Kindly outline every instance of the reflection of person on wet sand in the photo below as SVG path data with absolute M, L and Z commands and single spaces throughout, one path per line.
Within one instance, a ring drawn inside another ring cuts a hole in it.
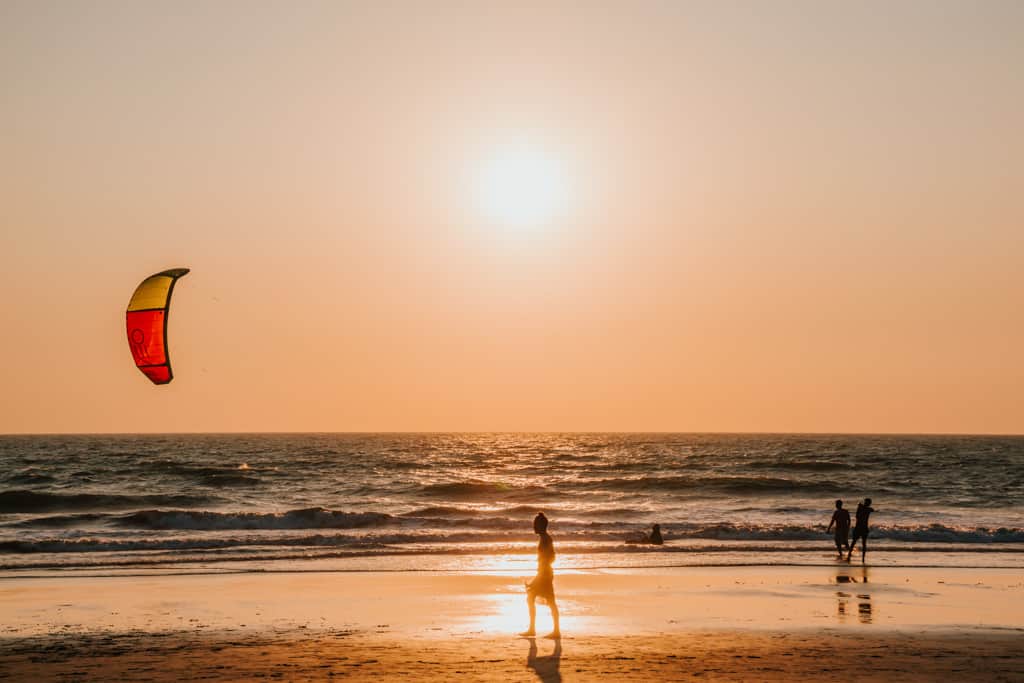
M 536 606 L 536 600 L 540 598 L 547 602 L 552 615 L 553 629 L 548 638 L 560 638 L 559 614 L 555 599 L 553 584 L 553 564 L 555 557 L 552 537 L 547 533 L 548 521 L 544 513 L 538 513 L 533 522 L 534 532 L 540 536 L 538 548 L 538 565 L 536 577 L 527 586 L 527 598 L 530 622 L 528 630 L 519 634 L 525 636 L 535 636 Z
M 526 666 L 534 671 L 538 678 L 545 683 L 560 683 L 562 679 L 559 669 L 562 650 L 561 640 L 556 641 L 552 655 L 537 657 L 538 648 L 535 639 L 531 638 L 529 651 Z
M 873 617 L 873 612 L 870 593 L 868 593 L 868 570 L 865 566 L 862 570 L 862 577 L 859 583 L 864 584 L 864 588 L 856 596 L 859 601 L 858 606 L 858 618 L 861 623 L 868 624 L 872 623 Z M 841 622 L 846 620 L 848 600 L 853 596 L 849 593 L 838 590 L 836 594 L 838 599 L 837 610 L 838 617 Z M 858 580 L 854 576 L 844 573 L 839 573 L 835 578 L 836 585 L 851 584 L 857 584 Z
M 834 541 L 840 558 L 842 557 L 844 548 L 849 550 L 849 541 L 850 515 L 848 510 L 843 509 L 843 500 L 835 500 L 835 507 L 836 509 L 833 514 L 826 533 L 830 532 L 835 525 L 835 534 Z

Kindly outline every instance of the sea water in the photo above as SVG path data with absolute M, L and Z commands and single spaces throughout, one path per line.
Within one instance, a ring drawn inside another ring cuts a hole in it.
M 1024 567 L 1024 437 L 657 434 L 287 434 L 0 436 L 0 571 L 20 573 L 51 570 L 136 571 L 378 569 L 528 569 L 537 543 L 530 523 L 539 510 L 549 517 L 561 568 L 738 564 L 816 564 L 836 561 L 832 538 L 825 531 L 837 498 L 852 510 L 860 498 L 874 499 L 868 560 L 877 564 Z M 632 543 L 659 522 L 666 544 L 660 547 Z

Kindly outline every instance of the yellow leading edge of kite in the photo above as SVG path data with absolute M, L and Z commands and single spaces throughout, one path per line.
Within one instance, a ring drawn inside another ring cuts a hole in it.
M 133 311 L 162 308 L 166 306 L 169 290 L 175 278 L 162 275 L 156 275 L 148 278 L 140 284 L 134 293 L 129 303 L 127 311 Z

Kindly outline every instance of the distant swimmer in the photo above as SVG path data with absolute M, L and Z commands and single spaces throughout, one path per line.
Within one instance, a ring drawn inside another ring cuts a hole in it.
M 852 540 L 847 558 L 849 560 L 859 538 L 862 542 L 862 561 L 865 561 L 867 549 L 866 544 L 869 531 L 868 523 L 870 515 L 875 510 L 871 507 L 872 501 L 870 498 L 865 498 L 863 502 L 858 504 L 855 514 L 855 524 L 852 536 Z
M 645 534 L 641 538 L 637 538 L 626 540 L 626 544 L 642 544 L 663 545 L 664 543 L 659 524 L 654 524 L 651 532 L 649 535 Z
M 540 536 L 538 547 L 538 560 L 537 573 L 534 579 L 526 585 L 529 616 L 529 629 L 519 635 L 530 637 L 535 636 L 536 608 L 536 600 L 539 598 L 547 602 L 551 612 L 553 627 L 552 631 L 546 638 L 560 639 L 559 614 L 555 599 L 553 583 L 553 564 L 555 557 L 552 537 L 547 532 L 548 520 L 543 513 L 538 513 L 533 522 L 534 533 Z
M 835 500 L 835 510 L 833 514 L 826 533 L 831 532 L 834 525 L 835 529 L 834 541 L 840 558 L 842 557 L 844 549 L 850 550 L 849 535 L 851 519 L 848 510 L 844 509 L 842 500 Z

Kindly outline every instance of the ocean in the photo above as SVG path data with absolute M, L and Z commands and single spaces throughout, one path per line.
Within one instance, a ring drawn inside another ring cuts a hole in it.
M 834 564 L 835 548 L 825 528 L 838 497 L 852 510 L 861 497 L 874 499 L 868 561 L 876 565 L 1024 567 L 1024 437 L 664 434 L 451 434 L 280 434 L 0 436 L 0 568 L 6 575 L 55 571 L 112 573 L 135 572 L 381 570 L 509 570 L 529 573 L 537 545 L 530 524 L 538 510 L 548 515 L 559 556 L 556 569 L 703 565 Z M 659 522 L 666 542 L 662 547 L 630 544 Z

